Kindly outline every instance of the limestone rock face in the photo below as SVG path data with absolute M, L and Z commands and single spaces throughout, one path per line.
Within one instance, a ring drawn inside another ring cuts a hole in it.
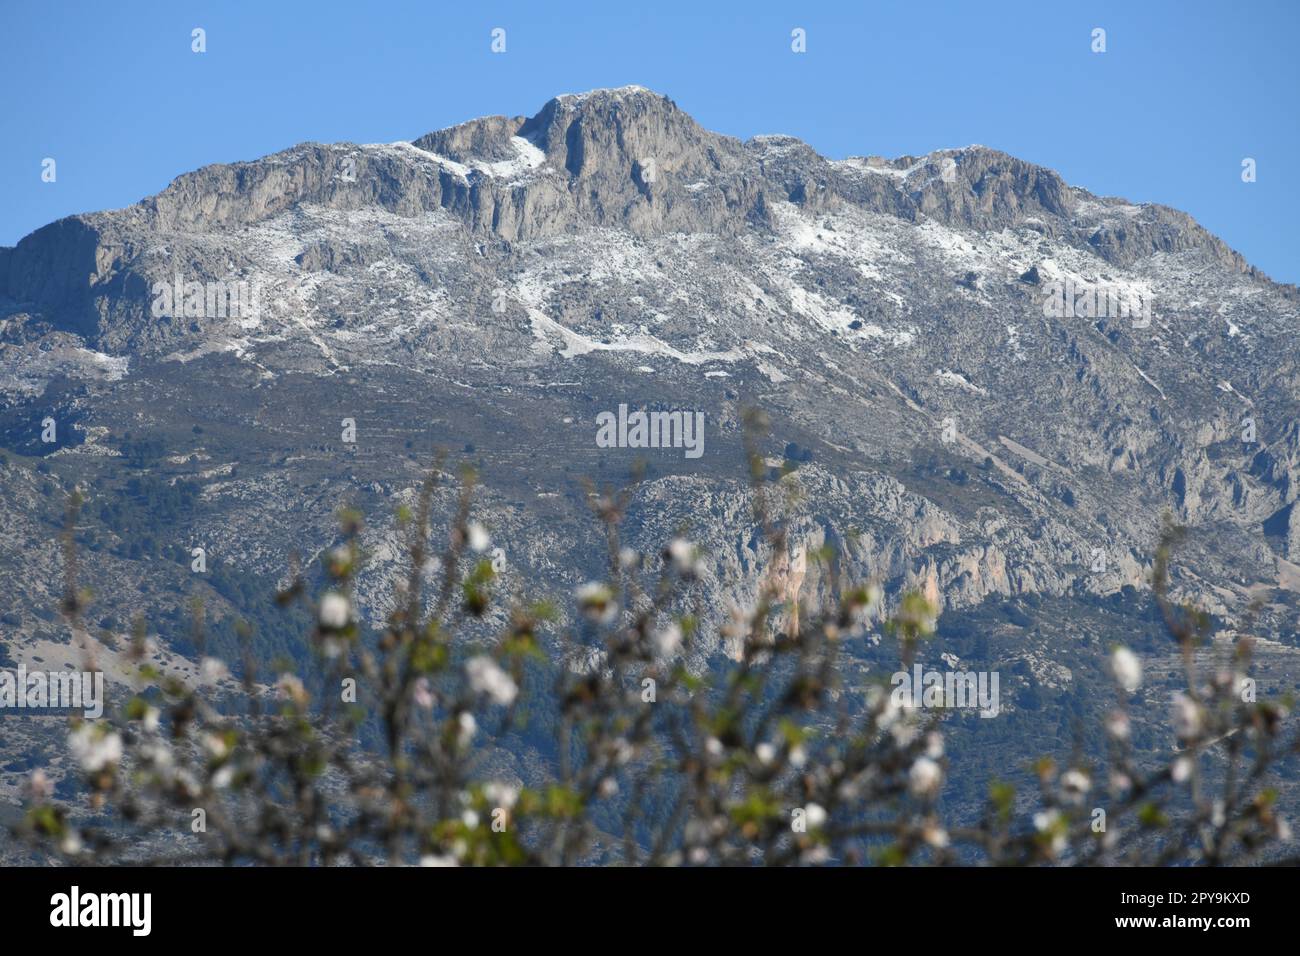
M 512 141 L 526 121 L 524 117 L 508 118 L 501 115 L 477 119 L 446 129 L 432 132 L 414 141 L 416 147 L 463 164 L 478 160 L 493 162 L 507 161 L 513 158 L 515 153 Z

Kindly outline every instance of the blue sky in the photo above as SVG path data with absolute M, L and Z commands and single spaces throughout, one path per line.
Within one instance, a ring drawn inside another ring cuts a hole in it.
M 743 138 L 762 133 L 792 133 L 827 156 L 907 154 L 979 142 L 1045 165 L 1096 193 L 1170 205 L 1187 211 L 1277 280 L 1300 282 L 1300 126 L 1296 110 L 1300 87 L 1300 2 L 967 2 L 630 2 L 412 3 L 178 2 L 66 3 L 0 0 L 0 245 L 66 214 L 125 206 L 162 189 L 177 175 L 204 164 L 255 158 L 302 141 L 393 142 L 484 114 L 532 115 L 554 94 L 637 83 L 668 95 L 706 127 Z M 807 53 L 791 53 L 790 31 L 807 30 Z M 1248 156 L 1257 162 L 1257 182 L 1241 182 L 1241 161 Z M 191 53 L 192 28 L 206 29 L 207 53 Z M 57 181 L 41 182 L 41 163 L 47 156 L 57 160 Z M 1107 53 L 1091 53 L 1091 30 L 1106 29 Z M 506 29 L 506 53 L 489 50 L 494 27 Z

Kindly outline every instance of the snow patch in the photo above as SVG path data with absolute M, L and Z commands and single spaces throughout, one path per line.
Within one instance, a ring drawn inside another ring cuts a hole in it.
M 979 395 L 988 395 L 987 391 L 984 387 L 977 386 L 972 383 L 962 374 L 954 371 L 941 369 L 935 371 L 935 377 L 946 384 L 955 385 Z

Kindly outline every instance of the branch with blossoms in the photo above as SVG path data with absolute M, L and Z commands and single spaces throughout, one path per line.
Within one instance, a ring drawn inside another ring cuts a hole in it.
M 549 602 L 510 601 L 503 626 L 486 638 L 489 613 L 501 600 L 486 530 L 473 519 L 474 475 L 462 474 L 449 529 L 435 546 L 431 514 L 442 471 L 435 463 L 412 509 L 397 514 L 407 558 L 382 629 L 373 634 L 360 624 L 354 585 L 364 561 L 359 513 L 341 515 L 341 542 L 323 560 L 324 585 L 316 595 L 299 567 L 277 599 L 311 613 L 311 667 L 261 674 L 246 629 L 237 682 L 225 663 L 205 654 L 202 607 L 195 607 L 194 637 L 204 680 L 195 685 L 152 667 L 142 626 L 132 641 L 136 690 L 122 710 L 102 720 L 74 722 L 68 738 L 96 826 L 53 799 L 44 773 L 33 774 L 22 835 L 65 861 L 287 865 L 570 865 L 611 859 L 624 865 L 895 864 L 1097 865 L 1249 862 L 1291 836 L 1270 785 L 1278 761 L 1300 750 L 1283 705 L 1255 702 L 1249 691 L 1253 641 L 1244 635 L 1203 675 L 1209 619 L 1168 596 L 1169 560 L 1183 532 L 1168 527 L 1157 550 L 1151 585 L 1166 628 L 1179 644 L 1186 687 L 1172 702 L 1176 751 L 1154 764 L 1132 746 L 1130 700 L 1142 684 L 1142 664 L 1125 646 L 1110 655 L 1117 702 L 1105 719 L 1107 753 L 1035 764 L 1036 794 L 996 783 L 974 823 L 946 821 L 941 798 L 950 769 L 941 718 L 900 701 L 883 683 L 848 688 L 840 665 L 846 644 L 882 620 L 905 672 L 936 627 L 935 610 L 920 594 L 903 594 L 887 615 L 880 583 L 828 570 L 835 598 L 819 606 L 794 606 L 780 570 L 791 548 L 785 515 L 800 498 L 797 474 L 770 475 L 758 450 L 767 421 L 753 412 L 746 420 L 754 514 L 769 560 L 750 607 L 733 611 L 721 630 L 735 657 L 707 670 L 689 667 L 706 609 L 697 588 L 704 556 L 682 536 L 648 556 L 626 546 L 620 534 L 633 490 L 587 490 L 609 554 L 604 579 L 578 586 L 567 626 Z M 554 682 L 544 705 L 555 709 L 554 761 L 541 783 L 524 787 L 490 770 L 529 722 L 522 688 L 540 671 Z M 65 537 L 65 615 L 75 635 L 89 597 L 78 590 L 73 532 L 80 501 L 73 497 Z

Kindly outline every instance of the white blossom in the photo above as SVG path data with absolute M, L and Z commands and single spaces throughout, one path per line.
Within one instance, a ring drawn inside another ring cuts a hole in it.
M 895 699 L 893 694 L 876 685 L 872 685 L 869 689 L 867 695 L 867 705 L 875 715 L 877 726 L 883 730 L 888 729 L 903 715 L 902 707 Z
M 635 755 L 635 748 L 626 738 L 620 736 L 612 743 L 611 752 L 614 763 L 619 766 L 623 766 L 630 762 Z
M 676 622 L 672 622 L 664 628 L 656 631 L 652 635 L 652 642 L 656 653 L 662 657 L 669 657 L 677 651 L 683 641 L 683 633 L 681 628 Z
M 479 655 L 466 662 L 466 672 L 471 688 L 477 693 L 486 693 L 496 704 L 507 706 L 514 702 L 518 689 L 513 679 L 491 658 L 485 655 Z
M 170 748 L 163 743 L 145 744 L 140 749 L 140 755 L 143 760 L 162 773 L 167 774 L 174 765 L 174 757 Z
M 1047 810 L 1035 814 L 1033 819 L 1036 830 L 1049 836 L 1048 850 L 1054 856 L 1064 851 L 1067 845 L 1067 827 L 1059 811 L 1055 809 Z
M 900 714 L 902 718 L 890 726 L 889 733 L 899 747 L 907 747 L 914 741 L 919 733 L 919 729 L 913 708 L 900 708 Z
M 434 706 L 435 702 L 432 686 L 427 677 L 421 676 L 415 682 L 413 686 L 413 699 L 416 705 L 422 709 L 429 710 Z
M 69 734 L 68 743 L 73 756 L 86 772 L 95 773 L 111 765 L 115 765 L 121 760 L 123 749 L 121 737 L 115 732 L 103 730 L 89 723 L 82 723 Z
M 462 711 L 457 718 L 457 743 L 462 750 L 467 747 L 477 731 L 477 722 L 473 714 L 467 711 Z
M 829 850 L 825 845 L 819 844 L 814 844 L 801 851 L 800 858 L 801 862 L 810 865 L 819 865 L 829 862 L 830 858 L 830 854 Z
M 276 684 L 276 688 L 281 699 L 289 699 L 299 706 L 304 706 L 309 698 L 302 680 L 297 675 L 286 673 L 281 675 Z
M 605 583 L 592 581 L 581 584 L 574 592 L 581 611 L 589 618 L 599 623 L 607 624 L 612 622 L 617 614 L 617 605 L 612 591 Z
M 805 820 L 809 828 L 813 829 L 817 829 L 823 826 L 827 818 L 827 812 L 821 805 L 814 803 L 809 803 L 805 809 Z
M 942 769 L 936 761 L 926 756 L 919 756 L 908 772 L 908 783 L 910 792 L 915 796 L 924 798 L 933 796 L 937 793 L 942 783 Z
M 345 596 L 336 592 L 327 592 L 321 598 L 319 610 L 319 621 L 322 628 L 333 630 L 341 630 L 347 627 L 351 616 L 350 604 Z
M 1077 769 L 1071 769 L 1062 774 L 1060 782 L 1062 789 L 1068 802 L 1079 803 L 1091 788 L 1091 780 L 1086 774 Z
M 32 800 L 39 803 L 49 799 L 53 794 L 54 788 L 53 783 L 43 769 L 38 768 L 31 773 L 28 783 L 28 790 Z
M 692 543 L 684 539 L 674 538 L 667 547 L 667 553 L 675 570 L 685 576 L 691 576 L 698 575 L 704 568 L 703 562 L 700 560 L 697 547 Z
M 74 856 L 82 852 L 83 847 L 83 842 L 79 833 L 76 829 L 69 828 L 63 837 L 60 843 L 60 850 L 64 855 Z
M 200 665 L 200 680 L 206 684 L 216 684 L 228 675 L 228 669 L 222 660 L 211 657 L 204 657 Z
M 942 849 L 948 846 L 950 841 L 949 836 L 946 830 L 934 823 L 927 823 L 922 832 L 922 837 L 927 844 L 938 849 Z
M 1142 664 L 1137 655 L 1127 647 L 1119 646 L 1114 649 L 1111 659 L 1111 667 L 1112 673 L 1119 684 L 1126 692 L 1133 693 L 1140 687 L 1142 680 Z
M 477 522 L 470 522 L 467 527 L 468 537 L 468 545 L 475 553 L 484 553 L 490 546 L 490 537 L 483 525 Z
M 229 755 L 230 749 L 224 737 L 214 733 L 208 733 L 203 736 L 202 743 L 205 750 L 214 760 L 221 760 L 225 758 Z
M 508 784 L 493 781 L 484 785 L 484 795 L 489 803 L 497 807 L 508 809 L 513 808 L 519 797 L 518 789 Z
M 1179 740 L 1191 740 L 1200 734 L 1202 727 L 1202 715 L 1199 705 L 1184 693 L 1178 692 L 1172 698 L 1172 720 L 1175 733 Z

